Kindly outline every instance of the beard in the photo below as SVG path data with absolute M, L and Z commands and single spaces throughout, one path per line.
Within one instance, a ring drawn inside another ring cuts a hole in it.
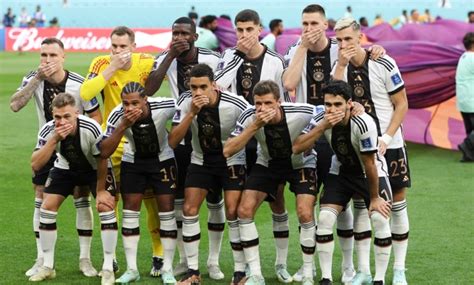
M 189 46 L 189 49 L 182 52 L 179 56 L 181 58 L 187 57 L 188 55 L 194 47 L 194 42 L 188 42 Z

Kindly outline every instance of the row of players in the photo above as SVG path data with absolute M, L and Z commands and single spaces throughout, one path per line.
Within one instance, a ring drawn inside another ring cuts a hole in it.
M 323 33 L 327 25 L 323 8 L 318 5 L 309 5 L 302 11 L 303 33 L 300 41 L 291 48 L 286 56 L 289 61 L 287 70 L 281 58 L 258 43 L 258 35 L 260 31 L 258 14 L 251 10 L 244 10 L 237 15 L 236 20 L 238 43 L 234 49 L 227 50 L 220 59 L 213 53 L 207 50 L 195 48 L 193 44 L 197 37 L 193 22 L 186 18 L 180 18 L 172 25 L 173 39 L 170 50 L 157 57 L 154 71 L 146 78 L 151 69 L 149 63 L 154 60 L 142 54 L 130 54 L 134 46 L 133 32 L 123 27 L 115 29 L 112 33 L 112 55 L 97 58 L 91 65 L 87 78 L 81 88 L 81 96 L 85 99 L 93 99 L 98 92 L 103 91 L 105 116 L 120 102 L 122 87 L 127 86 L 136 92 L 124 92 L 143 96 L 139 100 L 155 93 L 167 73 L 174 98 L 179 98 L 175 119 L 182 117 L 186 124 L 179 123 L 170 135 L 170 141 L 176 132 L 185 137 L 187 128 L 181 127 L 192 122 L 196 124 L 197 139 L 191 140 L 192 148 L 186 138 L 183 146 L 175 141 L 178 169 L 187 169 L 179 166 L 193 152 L 191 165 L 188 169 L 187 179 L 183 171 L 179 171 L 175 187 L 182 190 L 186 186 L 183 215 L 183 200 L 177 196 L 175 211 L 178 226 L 180 217 L 183 221 L 182 232 L 185 250 L 181 254 L 181 260 L 189 270 L 183 279 L 186 283 L 200 278 L 197 263 L 195 243 L 199 241 L 198 210 L 207 193 L 221 192 L 212 189 L 220 189 L 224 186 L 214 180 L 203 179 L 200 168 L 195 166 L 203 166 L 206 156 L 195 153 L 209 151 L 213 155 L 221 155 L 224 142 L 214 136 L 224 134 L 218 125 L 231 118 L 231 113 L 226 112 L 224 117 L 219 117 L 214 110 L 190 120 L 189 116 L 185 116 L 186 108 L 180 110 L 180 103 L 189 103 L 197 97 L 194 107 L 208 105 L 210 100 L 200 96 L 190 96 L 191 93 L 203 93 L 203 84 L 178 97 L 189 88 L 189 68 L 198 63 L 207 63 L 216 74 L 215 83 L 213 77 L 207 76 L 210 89 L 216 91 L 215 86 L 230 90 L 237 94 L 243 94 L 248 103 L 255 104 L 253 91 L 258 81 L 269 79 L 277 82 L 279 97 L 287 98 L 282 86 L 289 90 L 296 90 L 296 100 L 314 105 L 323 105 L 322 86 L 329 81 L 331 69 L 335 65 L 333 77 L 347 80 L 354 94 L 354 101 L 359 101 L 376 121 L 380 154 L 384 154 L 388 145 L 386 154 L 390 169 L 392 187 L 395 191 L 393 208 L 392 235 L 396 245 L 394 284 L 404 284 L 404 263 L 408 233 L 408 220 L 406 215 L 405 188 L 410 183 L 405 153 L 399 127 L 406 111 L 406 97 L 401 77 L 394 61 L 386 55 L 375 60 L 369 59 L 369 52 L 359 46 L 360 31 L 358 25 L 350 19 L 340 19 L 336 34 L 337 42 L 324 36 Z M 265 192 L 261 198 L 258 191 L 244 191 L 240 208 L 236 204 L 227 206 L 227 216 L 235 260 L 239 261 L 243 250 L 246 263 L 250 265 L 251 277 L 246 282 L 250 284 L 261 284 L 263 281 L 255 253 L 258 243 L 252 220 L 255 209 L 265 198 L 274 199 L 273 210 L 274 231 L 277 242 L 277 255 L 276 268 L 278 280 L 290 283 L 292 278 L 286 270 L 288 219 L 281 196 L 282 187 L 277 186 L 278 190 L 275 195 Z M 38 71 L 27 76 L 22 86 L 12 99 L 12 109 L 17 110 L 24 106 L 36 91 L 40 115 L 51 111 L 43 107 L 51 104 L 51 100 L 58 91 L 65 91 L 71 93 L 67 88 L 68 79 L 79 75 L 62 70 L 61 44 L 53 41 L 42 44 L 42 63 Z M 349 208 L 340 214 L 338 220 L 338 232 L 344 253 L 344 281 L 367 282 L 371 279 L 368 254 L 359 254 L 358 273 L 354 277 L 352 261 L 352 241 L 355 237 L 356 248 L 364 249 L 370 241 L 370 225 L 364 202 L 359 199 L 355 204 L 355 228 L 352 232 L 352 213 Z M 133 195 L 137 190 L 135 181 L 133 185 L 121 184 L 125 210 L 123 235 L 131 238 L 131 244 L 136 239 L 138 218 L 142 194 Z M 268 155 L 286 169 L 294 169 L 293 165 L 280 157 L 293 153 L 288 151 L 288 140 L 293 138 L 281 127 L 264 134 L 273 138 L 265 141 L 273 145 L 266 150 Z M 320 159 L 321 155 L 332 156 L 327 140 L 318 140 L 315 148 L 326 147 L 325 151 L 318 151 L 318 183 L 331 184 L 325 174 L 329 171 L 328 160 Z M 209 217 L 209 228 L 214 232 L 222 233 L 224 221 L 223 215 L 219 215 L 223 208 L 221 198 L 217 195 L 217 203 L 208 203 L 215 211 L 217 219 Z M 322 238 L 321 243 L 331 247 L 332 227 L 331 220 L 326 211 L 322 211 L 326 226 L 321 229 L 321 218 L 317 233 Z M 131 245 L 127 260 L 128 270 L 118 281 L 137 280 L 136 262 L 132 262 L 134 253 Z M 310 236 L 315 227 L 313 214 L 304 213 L 299 216 L 302 227 L 301 235 Z M 306 259 L 303 274 L 305 282 L 312 282 L 312 257 Z M 247 148 L 247 163 L 248 169 L 256 159 L 255 143 L 248 143 Z M 311 256 L 314 251 L 314 233 L 312 238 L 303 239 L 302 244 L 306 254 Z M 211 276 L 217 279 L 223 278 L 215 258 L 208 265 L 209 271 L 216 269 Z M 332 279 L 327 259 L 320 261 L 325 282 Z M 237 261 L 233 280 L 237 285 L 243 277 L 241 267 Z M 117 174 L 117 178 L 123 178 L 130 174 L 134 182 L 135 171 L 122 162 L 122 171 L 127 168 L 127 174 Z M 265 112 L 264 118 L 269 120 L 275 116 L 281 119 L 281 113 L 284 108 L 275 108 L 280 111 Z M 134 158 L 127 157 L 127 151 L 138 149 L 129 141 L 123 160 L 127 162 L 134 162 Z M 111 155 L 115 173 L 122 157 L 121 153 Z M 98 195 L 98 207 L 111 207 L 110 202 L 106 202 L 99 190 Z M 174 170 L 171 164 L 167 171 L 161 171 L 162 179 L 169 180 Z M 151 148 L 159 153 L 164 145 L 163 137 L 159 137 L 159 143 Z M 54 224 L 46 218 L 54 216 L 54 210 L 44 214 L 44 221 L 40 224 Z M 140 124 L 131 133 L 133 137 L 142 138 L 140 126 L 145 124 Z M 335 149 L 347 155 L 347 145 L 341 139 L 341 145 Z M 376 230 L 376 241 L 385 246 L 389 243 L 388 237 L 379 238 Z M 112 261 L 108 258 L 103 268 L 103 272 L 111 272 Z M 169 200 L 162 205 L 158 199 L 160 211 L 170 210 Z M 244 204 L 246 193 L 254 193 L 250 205 Z M 47 264 L 42 260 L 43 269 L 48 267 L 52 273 L 53 264 L 51 258 Z M 376 281 L 383 281 L 384 270 L 377 270 Z M 89 199 L 79 197 L 78 204 L 89 206 Z M 115 216 L 108 215 L 103 221 L 104 225 L 115 220 Z M 56 61 L 52 60 L 47 48 L 52 48 L 56 53 Z M 260 186 L 263 182 L 257 179 L 253 188 L 274 189 Z M 86 230 L 87 234 L 79 237 L 90 241 L 91 230 Z M 211 163 L 217 165 L 226 161 L 222 157 Z M 240 174 L 240 170 L 232 167 L 230 175 Z M 377 145 L 367 139 L 360 143 L 372 146 Z M 257 160 L 256 174 L 261 165 L 266 166 L 264 162 Z M 225 104 L 220 95 L 219 100 L 212 102 L 218 105 Z M 40 277 L 31 279 L 46 279 L 45 275 L 35 271 Z M 164 220 L 172 220 L 172 210 L 167 215 Z M 342 209 L 336 208 L 332 213 L 337 215 Z M 390 234 L 390 229 L 384 228 L 384 235 Z M 135 111 L 134 119 L 143 116 Z M 108 135 L 114 134 L 111 128 L 106 130 Z M 240 241 L 235 239 L 236 231 L 240 236 Z M 268 92 L 262 95 L 273 94 L 275 100 L 275 92 Z M 132 80 L 140 83 L 127 85 Z M 125 189 L 136 189 L 128 194 Z M 141 85 L 145 85 L 145 90 L 139 90 Z M 245 232 L 251 232 L 250 236 L 245 237 Z M 145 152 L 151 150 L 142 145 Z M 225 191 L 224 200 L 230 200 L 225 197 L 229 191 Z M 169 272 L 168 264 L 163 272 Z M 103 281 L 109 280 L 103 273 Z M 174 236 L 164 230 L 163 234 Z M 246 183 L 253 182 L 250 176 Z M 163 242 L 166 257 L 166 242 Z M 86 257 L 80 260 L 87 260 L 87 253 L 83 253 Z M 237 116 L 231 124 L 236 124 Z M 144 187 L 149 186 L 149 182 L 144 183 Z M 247 254 L 249 247 L 253 253 Z M 206 80 L 205 74 L 199 77 Z M 247 117 L 255 118 L 255 114 Z M 280 149 L 286 147 L 286 152 Z M 42 206 L 42 210 L 49 210 Z

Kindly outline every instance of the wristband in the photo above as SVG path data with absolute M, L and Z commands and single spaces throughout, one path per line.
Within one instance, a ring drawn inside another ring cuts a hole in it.
M 391 136 L 387 134 L 383 134 L 381 138 L 387 146 L 390 145 L 390 144 L 392 140 L 392 136 Z

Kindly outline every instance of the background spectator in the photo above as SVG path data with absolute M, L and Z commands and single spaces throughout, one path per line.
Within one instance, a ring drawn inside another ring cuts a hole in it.
M 206 48 L 213 50 L 217 49 L 219 47 L 219 43 L 218 39 L 214 33 L 218 26 L 217 21 L 217 17 L 213 15 L 209 15 L 202 17 L 199 23 L 199 27 L 197 28 L 197 32 L 199 36 L 194 46 Z
M 274 19 L 270 21 L 269 25 L 270 33 L 264 37 L 261 41 L 261 43 L 265 44 L 269 49 L 274 50 L 275 50 L 275 47 L 276 37 L 282 34 L 283 32 L 283 23 L 281 19 Z
M 193 6 L 192 5 L 191 10 L 188 14 L 188 17 L 192 19 L 195 23 L 197 23 L 198 17 L 198 15 L 196 11 L 195 12 L 195 7 Z
M 374 24 L 374 26 L 379 25 L 385 22 L 381 15 L 382 14 L 377 14 L 374 20 L 373 26 Z
M 46 20 L 46 18 L 44 14 L 41 10 L 41 6 L 39 5 L 36 6 L 36 11 L 33 15 L 33 19 L 34 19 L 36 23 L 36 27 L 44 27 Z
M 48 27 L 55 28 L 59 28 L 59 22 L 57 18 L 58 17 L 54 17 L 53 19 L 49 21 L 50 26 Z
M 348 17 L 353 18 L 352 14 L 352 10 L 351 6 L 347 6 L 346 9 L 346 13 L 345 11 L 344 17 L 346 18 Z
M 365 28 L 369 27 L 369 24 L 367 19 L 365 18 L 367 17 L 362 17 L 359 19 L 359 23 L 361 27 L 365 27 Z
M 420 19 L 418 18 L 420 18 L 419 11 L 418 13 L 417 9 L 412 9 L 414 10 L 411 10 L 410 14 L 410 18 L 409 23 L 420 23 Z
M 15 17 L 16 17 L 12 12 L 11 8 L 8 8 L 7 11 L 8 12 L 4 15 L 3 22 L 4 27 L 12 27 L 15 21 Z
M 468 23 L 474 24 L 474 11 L 470 11 L 469 13 L 468 11 Z
M 26 28 L 24 27 L 28 27 L 29 22 L 31 21 L 31 17 L 28 13 L 25 7 L 22 7 L 21 12 L 19 19 L 19 27 Z

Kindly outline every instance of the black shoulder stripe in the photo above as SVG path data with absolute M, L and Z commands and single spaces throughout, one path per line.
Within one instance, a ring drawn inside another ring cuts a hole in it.
M 243 62 L 243 59 L 239 57 L 234 55 L 232 59 L 229 64 L 228 64 L 224 70 L 223 70 L 216 76 L 215 81 L 219 80 L 223 75 L 229 72 L 229 70 L 231 70 L 236 66 L 237 66 L 242 59 Z
M 84 80 L 84 77 L 79 74 L 78 73 L 69 71 L 69 76 L 71 77 L 75 77 L 75 78 Z
M 44 138 L 45 137 L 54 129 L 54 125 L 46 125 L 41 131 L 39 135 L 39 136 Z
M 285 54 L 285 55 L 289 55 L 289 51 L 290 52 L 292 48 L 296 47 L 298 44 L 298 42 L 295 43 L 289 47 L 288 48 Z
M 380 59 L 376 60 L 373 62 L 380 64 L 385 67 L 385 69 L 389 70 L 387 71 L 392 71 L 393 69 L 393 67 L 389 67 L 391 66 L 385 61 L 383 61 Z
M 255 108 L 253 107 L 248 109 L 242 113 L 239 119 L 239 122 L 242 123 L 245 121 L 251 116 L 255 114 Z
M 198 48 L 199 55 L 200 54 L 207 55 L 211 55 L 216 56 L 220 58 L 220 54 L 214 51 L 208 49 L 202 48 Z
M 101 131 L 98 127 L 91 122 L 85 121 L 87 120 L 79 119 L 79 125 L 82 126 L 86 127 L 91 130 L 96 137 L 98 137 L 100 135 Z
M 284 68 L 285 66 L 285 61 L 280 55 L 275 52 L 271 50 L 267 49 L 267 53 L 272 56 L 278 58 L 281 62 L 283 66 Z
M 367 132 L 368 131 L 368 127 L 365 121 L 361 118 L 357 116 L 353 116 L 355 117 L 352 117 L 354 122 L 356 123 L 361 133 L 362 134 Z
M 37 74 L 37 72 L 36 71 L 33 71 L 29 72 L 26 76 L 27 79 L 29 79 Z
M 80 128 L 85 129 L 83 130 L 87 130 L 93 134 L 94 138 L 100 137 L 98 136 L 101 134 L 96 133 L 96 130 L 88 125 L 79 124 Z
M 223 100 L 227 102 L 232 103 L 239 107 L 240 109 L 245 110 L 247 107 L 247 105 L 243 102 L 234 96 L 228 94 L 223 92 L 221 92 L 221 100 Z
M 168 105 L 163 105 L 151 106 L 150 108 L 151 110 L 166 109 L 173 109 L 175 108 L 174 104 L 170 105 L 172 104 L 166 104 Z
M 288 114 L 307 114 L 312 115 L 313 113 L 312 111 L 298 110 L 286 110 L 285 113 Z
M 123 108 L 121 108 L 121 109 L 113 113 L 112 114 L 109 119 L 108 121 L 112 124 L 114 124 L 115 125 L 119 119 L 123 116 L 124 110 L 123 112 Z
M 296 111 L 300 110 L 311 111 L 312 114 L 314 110 L 314 107 L 306 106 L 293 106 L 283 105 L 285 106 L 281 106 L 286 110 L 296 110 Z
M 187 90 L 189 91 L 186 91 L 182 93 L 181 94 L 178 99 L 177 104 L 178 105 L 179 105 L 187 98 L 193 97 L 192 96 L 192 95 L 191 91 Z
M 380 61 L 381 61 L 386 63 L 389 67 L 393 68 L 395 67 L 394 64 L 387 59 L 383 57 L 382 57 L 377 60 Z
M 317 123 L 318 122 L 324 118 L 325 112 L 320 112 L 322 113 L 319 113 L 313 117 L 313 121 L 314 119 Z

